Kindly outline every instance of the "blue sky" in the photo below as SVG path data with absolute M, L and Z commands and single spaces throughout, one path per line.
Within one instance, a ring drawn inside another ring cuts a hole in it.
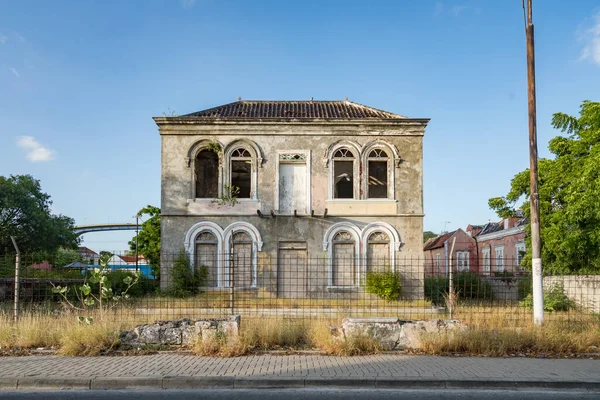
M 136 211 L 147 204 L 160 205 L 160 159 L 159 136 L 152 118 L 170 110 L 186 113 L 237 100 L 238 96 L 247 99 L 348 99 L 411 117 L 431 117 L 424 141 L 425 229 L 437 231 L 454 228 L 497 219 L 487 206 L 488 198 L 505 194 L 513 176 L 528 166 L 525 43 L 522 0 L 371 1 L 328 0 L 295 2 L 279 1 L 156 0 L 148 1 L 23 1 L 1 1 L 0 26 L 0 175 L 31 174 L 41 180 L 43 189 L 53 197 L 53 211 L 74 217 L 77 223 L 130 222 Z M 534 0 L 538 97 L 538 128 L 540 156 L 547 156 L 547 141 L 558 133 L 549 126 L 553 112 L 577 113 L 582 99 L 597 100 L 600 89 L 600 4 L 595 0 Z M 132 232 L 86 234 L 84 244 L 95 249 L 124 250 Z

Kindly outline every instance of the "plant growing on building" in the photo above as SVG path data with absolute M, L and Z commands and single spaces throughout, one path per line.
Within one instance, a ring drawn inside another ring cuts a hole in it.
M 383 272 L 368 272 L 366 278 L 366 290 L 368 293 L 372 293 L 385 300 L 394 301 L 399 300 L 401 293 L 401 287 L 402 289 L 401 280 L 399 274 L 389 271 Z
M 219 142 L 215 141 L 210 141 L 205 145 L 205 149 L 211 151 L 215 153 L 220 154 L 222 153 L 222 147 Z
M 219 206 L 227 206 L 234 207 L 238 202 L 238 197 L 240 192 L 240 188 L 236 186 L 231 186 L 225 185 L 222 196 L 211 201 Z
M 122 281 L 125 286 L 124 290 L 119 293 L 114 293 L 112 287 L 108 272 L 107 264 L 103 262 L 100 267 L 93 270 L 89 275 L 83 285 L 76 287 L 61 286 L 52 284 L 52 292 L 59 295 L 66 304 L 73 310 L 89 312 L 93 309 L 98 309 L 101 320 L 105 313 L 119 304 L 121 300 L 129 298 L 128 291 L 140 280 L 141 272 L 133 276 L 128 275 Z M 70 300 L 68 295 L 70 291 L 74 292 L 76 297 L 79 302 L 79 307 Z M 90 316 L 85 317 L 80 315 L 77 320 L 90 324 L 92 320 Z

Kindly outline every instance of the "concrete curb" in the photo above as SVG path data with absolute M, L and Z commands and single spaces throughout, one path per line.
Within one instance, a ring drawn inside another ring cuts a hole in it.
M 506 389 L 510 390 L 537 389 L 559 389 L 570 390 L 574 389 L 600 391 L 600 381 L 541 381 L 521 380 L 515 381 L 496 379 L 486 380 L 466 379 L 458 380 L 422 379 L 356 378 L 310 378 L 270 377 L 265 378 L 245 377 L 228 377 L 172 376 L 158 377 L 149 377 L 55 378 L 48 377 L 42 378 L 27 377 L 19 378 L 0 378 L 0 390 L 65 389 L 118 390 L 128 389 L 132 390 L 141 389 L 232 389 L 299 388 L 398 389 Z

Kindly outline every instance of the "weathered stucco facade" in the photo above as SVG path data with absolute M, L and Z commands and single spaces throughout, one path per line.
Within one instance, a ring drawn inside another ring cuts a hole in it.
M 216 288 L 238 287 L 248 289 L 263 288 L 282 297 L 326 297 L 331 293 L 348 292 L 364 283 L 364 274 L 376 264 L 401 272 L 406 297 L 422 297 L 423 263 L 423 159 L 422 140 L 428 119 L 412 119 L 345 101 L 331 102 L 301 101 L 279 102 L 239 101 L 226 105 L 179 117 L 155 117 L 161 136 L 161 188 L 162 244 L 161 285 L 168 286 L 172 256 L 184 249 L 198 264 L 209 265 L 213 270 L 210 285 Z M 232 206 L 229 187 L 236 186 L 242 188 Z M 245 265 L 234 271 L 233 265 L 241 260 Z M 353 260 L 342 263 L 341 254 Z

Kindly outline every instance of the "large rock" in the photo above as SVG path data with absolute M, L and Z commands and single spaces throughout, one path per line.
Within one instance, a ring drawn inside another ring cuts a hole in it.
M 152 324 L 145 324 L 139 325 L 126 332 L 121 332 L 120 339 L 122 345 L 134 346 L 147 345 L 187 345 L 192 344 L 200 337 L 205 338 L 214 337 L 218 334 L 222 334 L 229 337 L 237 337 L 239 332 L 240 316 L 231 316 L 226 319 L 201 319 L 197 320 L 187 319 L 183 319 L 172 321 L 157 321 Z
M 449 330 L 461 329 L 466 327 L 459 321 L 452 320 L 446 321 L 437 319 L 425 321 L 403 321 L 396 318 L 347 318 L 343 320 L 341 327 L 330 327 L 331 333 L 334 338 L 338 340 L 347 340 L 353 336 L 366 335 L 381 343 L 384 349 L 388 350 L 403 349 L 409 348 L 418 350 L 421 346 L 421 338 L 423 334 L 429 334 L 445 332 Z

